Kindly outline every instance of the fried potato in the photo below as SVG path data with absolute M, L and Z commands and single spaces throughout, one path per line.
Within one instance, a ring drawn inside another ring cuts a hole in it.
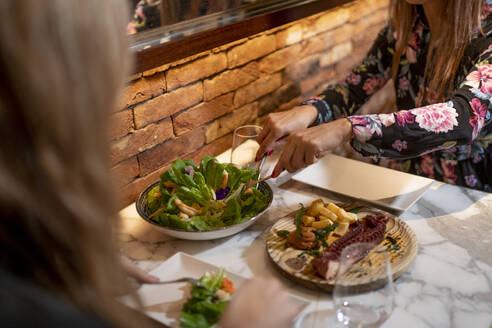
M 318 215 L 321 208 L 324 208 L 324 203 L 322 199 L 318 199 L 314 201 L 313 202 L 310 206 L 307 211 L 307 214 L 311 216 L 316 216 Z
M 321 216 L 323 215 L 319 216 L 319 221 L 330 221 L 332 225 L 334 223 L 333 220 L 332 220 L 329 218 L 325 216 Z
M 330 210 L 324 207 L 320 209 L 319 214 L 320 216 L 324 216 L 329 218 L 330 220 L 335 221 L 337 220 L 337 215 Z
M 359 219 L 355 213 L 347 212 L 343 210 L 344 214 L 343 212 L 342 219 L 345 221 L 343 222 L 348 222 L 349 224 L 353 223 Z
M 322 221 L 316 221 L 311 224 L 313 225 L 311 225 L 314 230 L 323 229 L 328 226 L 332 224 L 332 221 L 330 220 L 324 220 Z
M 304 226 L 311 226 L 311 224 L 315 221 L 315 217 L 307 215 L 303 215 L 302 218 L 302 222 Z
M 337 228 L 335 228 L 334 233 L 340 236 L 342 236 L 347 232 L 349 227 L 349 223 L 347 222 L 339 222 L 339 224 Z
M 328 236 L 326 240 L 327 244 L 330 245 L 340 237 L 336 236 L 332 231 Z
M 341 208 L 333 203 L 330 203 L 325 207 L 334 213 L 338 216 L 338 214 L 341 209 Z

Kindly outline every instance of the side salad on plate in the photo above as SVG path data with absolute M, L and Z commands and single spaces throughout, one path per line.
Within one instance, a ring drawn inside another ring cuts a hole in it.
M 208 328 L 214 326 L 218 321 L 229 301 L 231 294 L 235 291 L 233 282 L 227 279 L 222 268 L 217 274 L 207 272 L 200 278 L 199 283 L 193 285 L 191 292 L 191 296 L 183 306 L 180 323 L 181 327 L 190 328 Z
M 198 168 L 191 159 L 184 161 L 180 159 L 173 162 L 171 168 L 161 175 L 159 185 L 150 190 L 147 196 L 147 205 L 150 218 L 157 223 L 163 226 L 190 231 L 204 231 L 236 224 L 255 216 L 263 210 L 268 204 L 268 196 L 264 194 L 254 186 L 247 188 L 247 183 L 258 178 L 258 170 L 247 168 L 239 168 L 232 164 L 221 164 L 216 159 L 206 155 L 201 161 Z

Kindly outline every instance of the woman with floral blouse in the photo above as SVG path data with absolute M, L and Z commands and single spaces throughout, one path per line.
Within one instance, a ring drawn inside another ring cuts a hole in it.
M 381 31 L 368 54 L 360 64 L 355 67 L 343 83 L 330 86 L 318 97 L 309 100 L 289 111 L 270 114 L 258 139 L 260 146 L 258 158 L 267 152 L 278 139 L 290 135 L 273 173 L 274 178 L 284 170 L 292 172 L 312 164 L 323 154 L 336 148 L 346 141 L 350 141 L 353 148 L 365 156 L 390 159 L 390 167 L 450 183 L 492 192 L 492 131 L 491 121 L 492 73 L 492 21 L 492 0 L 392 0 L 390 7 L 391 24 Z M 390 114 L 354 115 L 371 96 L 388 82 L 393 77 L 398 111 Z

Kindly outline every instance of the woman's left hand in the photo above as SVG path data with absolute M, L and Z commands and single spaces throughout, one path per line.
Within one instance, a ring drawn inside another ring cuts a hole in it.
M 120 254 L 120 260 L 124 270 L 129 277 L 134 279 L 137 283 L 148 283 L 150 284 L 159 282 L 159 278 L 149 274 L 145 271 L 140 268 L 129 259 L 129 258 L 122 254 L 121 256 Z
M 352 125 L 348 119 L 339 119 L 328 123 L 306 129 L 291 134 L 288 138 L 279 160 L 272 173 L 273 178 L 277 177 L 284 169 L 291 173 L 315 163 L 318 159 L 328 152 L 335 149 L 350 139 L 352 135 Z

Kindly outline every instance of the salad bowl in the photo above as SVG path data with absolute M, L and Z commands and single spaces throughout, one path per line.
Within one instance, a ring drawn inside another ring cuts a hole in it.
M 227 237 L 235 234 L 247 228 L 258 220 L 264 212 L 265 213 L 270 206 L 273 200 L 273 192 L 270 186 L 265 182 L 260 182 L 258 185 L 258 190 L 268 197 L 268 202 L 266 207 L 256 215 L 244 221 L 228 226 L 199 231 L 191 231 L 167 227 L 159 224 L 150 218 L 150 214 L 148 208 L 148 203 L 147 198 L 150 190 L 159 185 L 160 181 L 158 180 L 150 185 L 142 191 L 136 201 L 136 209 L 141 218 L 158 230 L 170 236 L 181 239 L 192 240 L 212 240 Z

